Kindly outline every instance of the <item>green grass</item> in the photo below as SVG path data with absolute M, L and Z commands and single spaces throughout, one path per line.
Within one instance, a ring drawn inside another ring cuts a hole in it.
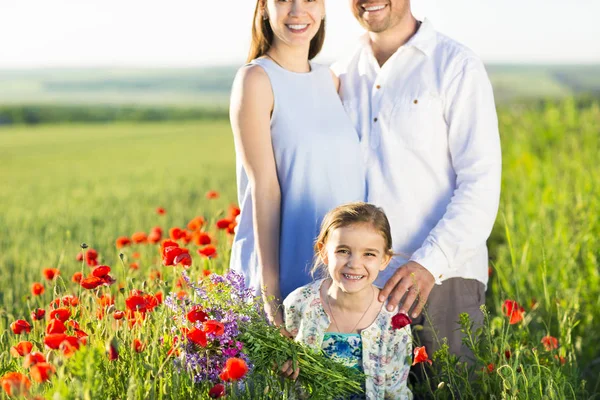
M 231 135 L 226 122 L 212 123 L 188 123 L 172 124 L 29 127 L 0 130 L 0 202 L 2 209 L 0 216 L 0 267 L 9 283 L 0 293 L 0 303 L 8 312 L 23 311 L 23 300 L 30 282 L 41 279 L 41 267 L 61 267 L 72 273 L 79 268 L 72 262 L 81 242 L 86 242 L 102 253 L 111 265 L 116 261 L 114 238 L 143 230 L 147 231 L 156 224 L 166 227 L 183 226 L 195 215 L 213 216 L 236 200 L 235 187 L 234 154 Z M 221 198 L 210 202 L 203 197 L 208 189 L 216 189 L 223 193 Z M 158 220 L 155 210 L 158 205 L 168 209 L 166 217 Z
M 70 275 L 82 268 L 74 259 L 82 241 L 100 251 L 102 262 L 113 266 L 118 281 L 169 292 L 175 277 L 172 272 L 163 270 L 165 283 L 155 286 L 146 278 L 151 269 L 159 269 L 156 250 L 150 246 L 141 247 L 141 269 L 130 273 L 121 268 L 115 244 L 116 237 L 150 229 L 154 225 L 183 227 L 194 216 L 203 215 L 213 223 L 236 198 L 233 143 L 227 121 L 185 123 L 18 127 L 0 129 L 0 271 L 4 281 L 0 294 L 0 375 L 9 370 L 19 370 L 19 363 L 5 351 L 19 340 L 7 328 L 17 318 L 27 317 L 34 305 L 48 304 L 54 294 L 72 290 Z M 447 367 L 438 376 L 468 397 L 472 390 L 475 398 L 584 398 L 599 391 L 600 293 L 600 184 L 600 107 L 596 104 L 579 110 L 570 98 L 543 108 L 504 107 L 498 112 L 503 146 L 503 185 L 500 212 L 489 243 L 493 269 L 486 301 L 490 320 L 478 347 L 479 367 L 492 363 L 498 368 L 493 374 L 479 374 L 476 384 L 463 380 L 442 353 L 433 362 Z M 102 356 L 102 345 L 111 329 L 109 321 L 98 322 L 88 315 L 89 323 L 102 333 L 98 342 L 68 366 L 62 365 L 52 386 L 36 388 L 38 393 L 68 392 L 68 385 L 57 381 L 71 378 L 83 392 L 94 388 L 86 379 L 108 379 L 115 391 L 102 392 L 109 396 L 130 391 L 134 399 L 152 392 L 151 398 L 189 398 L 194 393 L 188 380 L 169 367 L 160 375 L 149 371 L 164 362 L 164 352 L 152 346 L 142 364 L 129 353 L 113 369 Z M 30 283 L 42 280 L 41 268 L 59 267 L 66 283 L 48 287 L 43 297 L 31 298 Z M 524 322 L 509 327 L 500 307 L 505 299 L 517 300 L 526 310 Z M 164 331 L 168 316 L 158 310 L 144 335 L 155 341 Z M 219 241 L 219 256 L 215 265 L 220 271 L 226 266 L 229 237 L 210 228 Z M 559 349 L 546 353 L 539 340 L 548 334 L 559 338 Z M 212 188 L 222 193 L 218 200 L 206 200 L 205 193 Z M 451 398 L 448 386 L 433 393 L 438 398 Z M 154 209 L 159 205 L 167 208 L 167 216 L 157 216 Z M 203 265 L 194 252 L 194 274 Z M 87 372 L 81 372 L 85 361 L 81 357 L 92 360 Z M 567 362 L 563 367 L 552 356 L 564 356 Z M 502 357 L 508 347 L 514 356 L 508 361 Z M 133 249 L 123 251 L 129 259 Z M 78 379 L 71 371 L 81 371 Z M 165 395 L 163 387 L 173 391 Z

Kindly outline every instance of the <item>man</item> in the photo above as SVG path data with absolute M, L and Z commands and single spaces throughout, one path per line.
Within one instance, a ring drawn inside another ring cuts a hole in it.
M 418 22 L 412 14 L 409 0 L 349 0 L 353 15 L 367 31 L 355 54 L 332 67 L 341 80 L 340 96 L 361 137 L 367 173 L 368 201 L 384 208 L 390 220 L 395 251 L 402 254 L 380 276 L 378 284 L 383 287 L 379 300 L 383 302 L 389 296 L 389 309 L 399 305 L 401 312 L 410 313 L 414 324 L 424 325 L 424 329 L 415 333 L 430 355 L 438 349 L 442 338 L 447 336 L 450 351 L 468 361 L 470 353 L 462 343 L 458 322 L 460 313 L 467 312 L 476 323 L 482 324 L 483 316 L 479 308 L 484 303 L 488 274 L 488 256 L 486 242 L 494 223 L 499 203 L 501 171 L 501 155 L 497 119 L 491 86 L 482 62 L 473 52 L 435 30 L 429 21 Z M 428 312 L 420 314 L 426 302 Z

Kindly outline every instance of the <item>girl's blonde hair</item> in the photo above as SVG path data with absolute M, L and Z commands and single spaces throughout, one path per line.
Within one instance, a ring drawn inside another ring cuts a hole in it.
M 252 35 L 250 49 L 247 61 L 248 62 L 265 55 L 270 48 L 273 42 L 274 34 L 268 18 L 264 19 L 263 15 L 267 0 L 257 0 L 252 27 Z M 317 32 L 310 43 L 309 54 L 308 59 L 311 60 L 319 54 L 323 46 L 325 38 L 325 19 L 323 19 Z
M 381 234 L 385 241 L 385 254 L 391 257 L 394 255 L 392 247 L 392 238 L 390 225 L 387 217 L 381 208 L 371 204 L 362 202 L 354 202 L 341 205 L 328 212 L 322 222 L 320 232 L 315 242 L 314 248 L 315 254 L 315 258 L 311 273 L 314 277 L 319 270 L 323 271 L 323 264 L 320 256 L 321 249 L 326 243 L 330 235 L 335 229 L 361 223 L 368 224 L 376 231 Z

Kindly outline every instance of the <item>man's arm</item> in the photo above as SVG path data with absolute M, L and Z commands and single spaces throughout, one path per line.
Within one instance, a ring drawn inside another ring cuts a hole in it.
M 498 211 L 501 177 L 501 153 L 497 119 L 492 88 L 483 64 L 474 57 L 465 61 L 460 70 L 446 87 L 444 115 L 448 128 L 449 151 L 456 176 L 456 188 L 444 215 L 428 235 L 423 244 L 411 257 L 410 261 L 396 272 L 386 284 L 380 295 L 380 302 L 391 294 L 388 307 L 395 307 L 410 288 L 401 310 L 407 312 L 416 299 L 420 299 L 413 312 L 413 318 L 420 313 L 435 282 L 440 283 L 445 273 L 459 268 L 474 255 L 479 248 L 484 245 L 491 232 Z
M 446 90 L 445 117 L 448 127 L 449 150 L 456 175 L 456 188 L 443 217 L 429 234 L 421 247 L 412 255 L 411 260 L 423 265 L 430 272 L 438 282 L 448 270 L 456 270 L 473 257 L 479 248 L 484 245 L 491 232 L 498 211 L 501 179 L 501 152 L 497 118 L 492 88 L 483 64 L 478 59 L 468 59 L 459 73 L 450 83 Z

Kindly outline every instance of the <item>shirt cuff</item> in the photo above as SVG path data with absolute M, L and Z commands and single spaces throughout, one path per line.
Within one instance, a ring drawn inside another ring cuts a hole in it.
M 411 256 L 410 260 L 418 263 L 430 272 L 433 276 L 437 285 L 441 285 L 445 274 L 450 270 L 449 262 L 443 252 L 436 244 L 426 241 L 426 243 Z

